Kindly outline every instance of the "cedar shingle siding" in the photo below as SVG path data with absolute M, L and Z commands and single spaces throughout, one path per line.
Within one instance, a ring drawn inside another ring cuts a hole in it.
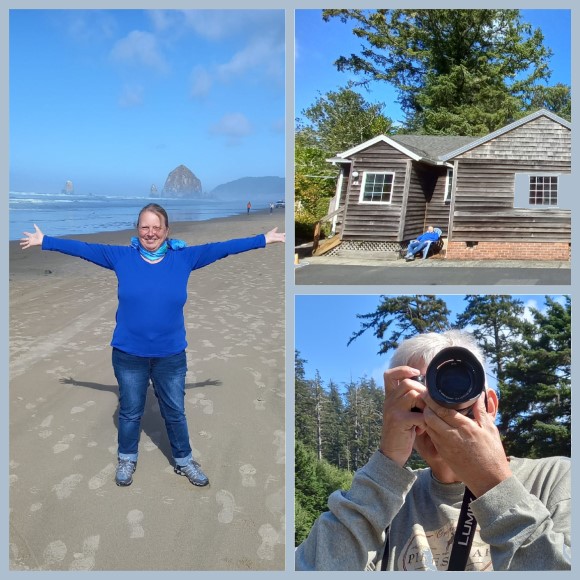
M 569 243 L 571 234 L 570 210 L 547 207 L 514 208 L 515 175 L 532 173 L 567 174 L 571 173 L 571 124 L 547 111 L 539 111 L 483 138 L 416 136 L 407 135 L 388 137 L 381 136 L 341 154 L 336 158 L 342 165 L 345 177 L 340 195 L 342 206 L 346 204 L 341 233 L 342 240 L 389 242 L 404 243 L 422 233 L 429 224 L 440 228 L 451 243 L 463 242 L 526 243 L 534 242 Z M 360 202 L 363 172 L 377 173 L 394 172 L 393 192 L 390 204 Z M 453 195 L 451 201 L 444 202 L 447 177 L 447 169 L 453 168 Z M 355 181 L 352 176 L 356 171 L 359 175 Z

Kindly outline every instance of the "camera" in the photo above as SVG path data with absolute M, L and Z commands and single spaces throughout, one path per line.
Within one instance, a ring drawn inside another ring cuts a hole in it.
M 485 388 L 485 372 L 481 363 L 471 351 L 465 348 L 456 346 L 444 348 L 431 361 L 424 376 L 415 378 L 425 384 L 432 399 L 440 405 L 460 411 L 468 411 L 479 397 Z

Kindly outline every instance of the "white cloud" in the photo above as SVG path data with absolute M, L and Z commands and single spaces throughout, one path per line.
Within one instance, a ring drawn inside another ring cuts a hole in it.
M 211 75 L 204 66 L 199 65 L 194 68 L 191 74 L 191 96 L 196 97 L 202 97 L 207 95 L 211 89 L 213 82 Z
M 161 10 L 150 10 L 146 12 L 153 26 L 156 31 L 163 32 L 167 30 L 172 29 L 178 24 L 178 20 L 176 17 L 175 11 Z
M 524 305 L 524 310 L 523 319 L 528 322 L 534 322 L 533 316 L 531 310 L 532 309 L 538 309 L 538 303 L 536 299 L 529 299 Z
M 252 71 L 265 73 L 269 76 L 284 76 L 283 56 L 284 54 L 284 45 L 279 43 L 275 37 L 270 35 L 266 35 L 259 38 L 252 39 L 244 48 L 239 51 L 226 63 L 218 66 L 217 73 L 220 79 L 225 81 L 229 80 L 233 77 L 245 75 Z
M 117 26 L 116 20 L 109 14 L 103 11 L 95 10 L 88 11 L 80 10 L 70 10 L 65 12 L 66 16 L 65 24 L 68 36 L 73 40 L 81 44 L 91 44 L 112 38 L 116 32 Z
M 232 139 L 239 139 L 252 133 L 252 125 L 244 114 L 237 112 L 224 115 L 218 122 L 211 127 L 210 131 L 214 134 L 223 135 Z
M 168 71 L 169 67 L 160 50 L 156 36 L 150 33 L 138 30 L 134 30 L 125 37 L 116 43 L 111 52 L 111 58 L 117 62 L 137 66 L 144 66 L 155 70 L 164 73 Z

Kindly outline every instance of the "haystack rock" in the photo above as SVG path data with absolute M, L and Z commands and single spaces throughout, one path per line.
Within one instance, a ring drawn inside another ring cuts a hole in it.
M 162 197 L 183 198 L 194 198 L 201 197 L 202 191 L 202 183 L 185 165 L 181 165 L 169 173 L 162 191 Z

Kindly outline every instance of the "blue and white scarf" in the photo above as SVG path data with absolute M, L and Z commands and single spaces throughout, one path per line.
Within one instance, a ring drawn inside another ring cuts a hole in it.
M 156 250 L 152 252 L 148 250 L 141 245 L 138 237 L 131 237 L 131 247 L 132 247 L 138 250 L 141 256 L 150 261 L 155 261 L 163 258 L 169 249 L 178 250 L 185 248 L 187 243 L 182 240 L 172 239 L 166 239 L 162 245 Z

